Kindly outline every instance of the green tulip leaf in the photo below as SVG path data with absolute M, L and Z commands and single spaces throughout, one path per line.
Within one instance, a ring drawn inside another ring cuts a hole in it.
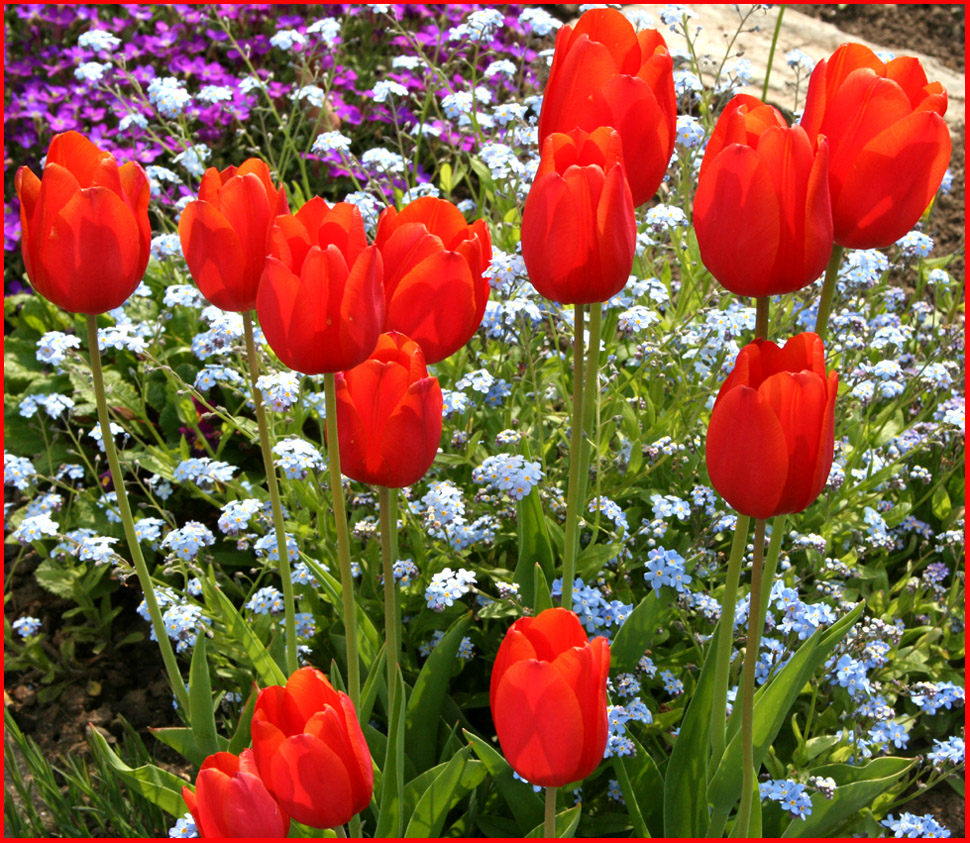
M 660 596 L 653 590 L 637 605 L 619 629 L 611 646 L 611 671 L 620 672 L 633 671 L 640 659 L 649 647 L 672 597 L 671 589 L 664 589 Z
M 236 729 L 227 747 L 228 751 L 238 755 L 244 749 L 248 747 L 251 742 L 251 721 L 258 694 L 255 687 L 250 693 L 245 705 L 240 715 Z
M 191 728 L 185 727 L 166 727 L 162 728 L 150 728 L 151 734 L 158 740 L 173 749 L 195 766 L 200 766 L 209 753 L 203 752 L 197 744 Z
M 555 834 L 556 838 L 572 838 L 580 821 L 582 804 L 580 803 L 557 814 L 555 820 Z M 542 823 L 531 830 L 525 837 L 532 838 L 538 837 L 541 838 L 546 837 L 544 823 Z
M 534 585 L 534 567 L 537 563 L 541 568 L 548 588 L 548 584 L 554 576 L 554 562 L 552 548 L 537 486 L 517 504 L 518 522 L 518 557 L 513 579 L 520 587 L 520 597 L 524 605 L 538 609 L 535 604 L 536 596 Z
M 189 720 L 196 745 L 207 756 L 218 752 L 218 745 L 208 662 L 206 656 L 206 638 L 204 633 L 200 633 L 197 637 L 190 665 L 189 692 Z
M 634 746 L 634 753 L 629 756 L 614 756 L 613 765 L 637 836 L 643 838 L 663 836 L 663 804 L 655 795 L 663 793 L 664 781 L 654 760 L 633 735 L 628 735 Z
M 486 773 L 484 765 L 479 761 L 468 760 L 472 750 L 466 745 L 445 764 L 438 766 L 443 768 L 418 799 L 404 836 L 410 838 L 436 838 L 440 837 L 448 812 L 466 795 L 485 779 Z
M 550 589 L 541 565 L 537 562 L 534 566 L 533 571 L 533 609 L 536 614 L 553 607 L 552 599 Z
M 374 833 L 374 837 L 400 837 L 403 829 L 404 791 L 405 688 L 399 665 L 396 675 L 396 710 L 391 716 L 385 757 L 380 786 L 378 823 Z
M 544 808 L 542 799 L 535 793 L 529 785 L 514 778 L 512 768 L 499 752 L 494 749 L 489 743 L 466 730 L 464 734 L 468 740 L 474 753 L 484 765 L 492 781 L 507 803 L 520 829 L 520 834 L 542 822 Z

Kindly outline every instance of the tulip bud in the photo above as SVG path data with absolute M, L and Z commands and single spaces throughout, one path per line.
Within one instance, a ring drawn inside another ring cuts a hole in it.
M 148 212 L 150 193 L 148 178 L 138 163 L 128 162 L 120 167 L 112 156 L 75 131 L 56 134 L 50 145 L 41 180 L 26 166 L 18 168 L 14 185 L 20 201 L 23 259 L 29 280 L 38 293 L 69 312 L 93 315 L 122 306 L 143 277 L 150 256 L 151 234 Z
M 285 191 L 273 185 L 268 166 L 261 159 L 250 158 L 239 167 L 231 166 L 221 171 L 211 167 L 206 170 L 201 181 L 198 200 L 188 203 L 179 219 L 179 236 L 187 265 L 203 296 L 211 303 L 224 310 L 239 312 L 251 310 L 256 306 L 256 297 L 266 258 L 268 234 L 277 215 L 289 213 Z
M 480 219 L 468 225 L 459 210 L 450 202 L 432 197 L 423 197 L 409 204 L 401 212 L 389 206 L 379 218 L 375 240 L 384 262 L 384 291 L 386 305 L 384 331 L 402 332 L 420 345 L 429 365 L 443 360 L 467 343 L 481 324 L 490 290 L 488 280 L 482 276 L 491 261 L 491 241 L 487 225 Z
M 356 366 L 368 357 L 377 342 L 384 315 L 382 258 L 375 246 L 368 246 L 361 212 L 350 203 L 339 203 L 330 208 L 319 196 L 305 204 L 296 214 L 279 216 L 270 234 L 270 251 L 259 288 L 256 305 L 261 327 L 269 344 L 283 363 L 292 369 L 307 374 L 333 373 Z
M 565 304 L 603 302 L 620 291 L 629 279 L 636 247 L 636 224 L 633 202 L 624 173 L 621 137 L 610 128 L 601 127 L 590 133 L 580 130 L 552 134 L 543 142 L 540 164 L 525 204 L 521 237 L 523 258 L 533 284 L 540 293 L 550 299 Z
M 655 30 L 636 31 L 628 19 L 616 9 L 594 9 L 584 13 L 574 27 L 564 26 L 558 32 L 550 75 L 545 89 L 539 121 L 539 144 L 554 132 L 565 133 L 577 128 L 591 132 L 600 126 L 611 126 L 622 137 L 623 153 L 634 204 L 640 206 L 655 194 L 665 174 L 674 146 L 677 110 L 673 78 L 673 62 L 663 37 Z
M 813 142 L 825 135 L 830 145 L 829 181 L 836 243 L 844 247 L 863 249 L 887 247 L 908 232 L 927 208 L 940 185 L 951 155 L 951 138 L 943 117 L 947 107 L 947 93 L 939 82 L 929 83 L 918 59 L 900 56 L 884 63 L 867 46 L 851 43 L 841 45 L 829 59 L 819 62 L 812 73 L 801 124 Z
M 393 488 L 408 486 L 418 481 L 429 469 L 437 453 L 441 437 L 443 397 L 437 378 L 429 377 L 421 348 L 401 333 L 382 334 L 369 360 L 336 376 L 336 399 L 341 469 L 348 477 L 361 482 Z
M 606 685 L 610 661 L 610 651 L 606 638 L 598 637 L 590 641 L 575 613 L 562 608 L 551 608 L 534 617 L 519 618 L 510 628 L 499 649 L 491 676 L 490 691 L 491 711 L 502 750 L 513 769 L 529 783 L 555 788 L 584 778 L 594 771 L 603 757 L 608 737 Z
M 828 479 L 834 452 L 834 408 L 839 379 L 835 371 L 826 374 L 823 342 L 815 333 L 803 333 L 788 340 L 782 348 L 761 338 L 741 349 L 734 368 L 719 391 L 708 426 L 706 458 L 709 477 L 715 489 L 739 513 L 761 519 L 801 511 L 816 499 Z
M 828 143 L 820 137 L 816 151 L 801 126 L 788 127 L 780 112 L 750 95 L 741 94 L 732 99 L 720 116 L 707 147 L 698 178 L 693 214 L 700 253 L 704 264 L 724 287 L 739 295 L 759 297 L 793 292 L 815 281 L 824 270 L 832 249 L 832 220 L 827 183 Z
M 289 819 L 269 792 L 259 775 L 251 749 L 245 749 L 238 757 L 228 752 L 218 752 L 208 757 L 201 765 L 194 794 L 187 786 L 182 788 L 183 797 L 202 837 L 253 837 L 286 838 L 289 828 Z

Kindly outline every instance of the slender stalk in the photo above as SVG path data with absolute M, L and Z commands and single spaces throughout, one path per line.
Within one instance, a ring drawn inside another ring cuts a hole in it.
M 589 305 L 589 339 L 583 389 L 583 437 L 580 450 L 581 458 L 578 499 L 580 513 L 584 509 L 587 498 L 587 488 L 591 458 L 591 443 L 598 443 L 598 438 L 593 436 L 593 431 L 598 430 L 597 413 L 600 399 L 599 378 L 599 352 L 602 330 L 602 302 L 596 302 Z
M 840 266 L 844 248 L 838 244 L 834 244 L 825 273 L 822 290 L 820 296 L 815 326 L 815 333 L 824 340 L 831 309 L 838 270 Z
M 723 754 L 726 741 L 726 706 L 733 637 L 734 621 L 742 560 L 749 530 L 750 516 L 739 514 L 736 526 L 728 565 L 725 589 L 721 603 L 721 618 L 719 624 L 720 630 L 715 670 L 710 732 L 711 736 L 711 767 L 715 768 Z
M 761 608 L 762 622 L 758 629 L 763 629 L 764 621 L 767 611 L 771 591 L 777 570 L 787 517 L 786 513 L 775 517 L 772 523 L 772 531 L 765 563 L 765 567 L 761 595 Z
M 346 839 L 347 835 L 343 825 L 338 825 L 333 828 L 336 837 Z
M 386 657 L 389 709 L 389 718 L 395 717 L 397 711 L 396 700 L 396 677 L 398 669 L 400 645 L 398 631 L 396 588 L 393 573 L 394 555 L 392 533 L 396 531 L 396 518 L 392 519 L 392 499 L 396 498 L 397 492 L 386 487 L 378 486 L 380 515 L 380 529 L 384 584 L 384 596 Z
M 341 480 L 339 447 L 337 425 L 335 374 L 327 373 L 324 377 L 326 408 L 326 427 L 329 470 L 337 537 L 347 655 L 348 692 L 359 718 L 360 712 L 360 676 L 357 643 L 356 610 L 350 554 L 350 542 L 345 503 Z
M 584 411 L 583 388 L 584 308 L 582 304 L 575 304 L 573 364 L 574 368 L 573 391 L 573 407 L 571 429 L 569 476 L 567 494 L 567 505 L 564 542 L 562 583 L 562 606 L 571 610 L 572 602 L 572 589 L 578 549 L 578 533 L 579 509 L 582 504 L 579 500 L 580 495 Z
M 769 297 L 756 297 L 756 320 L 755 333 L 756 339 L 768 339 L 769 321 L 769 309 L 770 301 Z
M 251 387 L 256 413 L 260 444 L 271 504 L 283 590 L 285 633 L 285 657 L 288 675 L 298 669 L 295 614 L 295 601 L 281 501 L 271 449 L 267 417 L 261 394 L 256 384 L 258 377 L 258 356 L 256 350 L 251 310 L 242 313 Z
M 102 439 L 116 494 L 123 526 L 132 559 L 142 590 L 171 687 L 183 713 L 189 715 L 189 699 L 162 617 L 149 571 L 144 559 L 134 527 L 134 523 L 118 456 L 111 433 L 100 352 L 98 344 L 96 315 L 87 315 L 87 334 L 91 369 Z
M 758 658 L 761 631 L 759 623 L 763 623 L 761 604 L 762 572 L 764 560 L 764 542 L 766 527 L 766 519 L 756 519 L 749 614 L 749 628 L 744 658 L 741 690 L 742 696 L 741 726 L 742 742 L 742 793 L 739 811 L 732 833 L 733 837 L 748 837 L 756 772 L 754 765 L 753 730 L 753 700 L 755 680 L 755 670 Z
M 544 838 L 556 838 L 556 805 L 557 787 L 547 787 L 545 797 L 544 834 Z
M 781 3 L 779 10 L 771 42 L 761 97 L 763 101 L 767 100 L 768 91 L 774 56 L 780 32 L 786 5 Z

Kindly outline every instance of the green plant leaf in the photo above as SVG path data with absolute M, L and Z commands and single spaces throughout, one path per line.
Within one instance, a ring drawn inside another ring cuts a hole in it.
M 255 687 L 251 692 L 239 717 L 237 727 L 227 747 L 227 751 L 238 755 L 244 749 L 248 747 L 251 741 L 251 721 L 258 693 Z
M 636 835 L 642 838 L 648 838 L 654 836 L 663 836 L 663 805 L 656 795 L 663 793 L 664 781 L 652 757 L 632 735 L 628 735 L 634 744 L 635 752 L 629 756 L 615 756 L 613 763 Z
M 659 597 L 653 590 L 639 603 L 619 629 L 611 646 L 611 670 L 618 672 L 633 671 L 640 659 L 649 647 L 661 620 L 672 598 L 670 589 L 665 589 Z
M 195 743 L 206 757 L 218 751 L 218 745 L 209 671 L 206 655 L 206 638 L 204 633 L 200 633 L 197 637 L 190 665 L 189 692 L 189 709 L 190 723 Z
M 552 608 L 553 604 L 550 589 L 541 565 L 537 562 L 534 566 L 533 571 L 533 610 L 537 614 L 547 609 Z
M 450 759 L 440 772 L 425 790 L 418 800 L 404 836 L 410 838 L 436 838 L 440 837 L 448 812 L 469 792 L 486 778 L 485 766 L 479 761 L 468 760 L 472 750 L 466 745 Z
M 582 804 L 580 803 L 557 814 L 555 820 L 555 834 L 556 838 L 572 838 L 580 821 Z M 544 823 L 540 823 L 525 836 L 531 838 L 539 837 L 540 838 L 546 837 Z
M 420 773 L 435 765 L 438 725 L 443 703 L 448 690 L 452 670 L 463 635 L 471 619 L 470 611 L 455 620 L 425 662 L 414 685 L 407 707 L 406 724 L 406 751 Z
M 466 730 L 464 734 L 476 756 L 482 761 L 492 781 L 507 803 L 519 827 L 521 833 L 525 833 L 525 829 L 531 829 L 542 821 L 544 808 L 542 800 L 529 785 L 514 778 L 511 766 L 488 742 Z
M 400 837 L 403 829 L 404 791 L 405 688 L 399 665 L 396 675 L 397 710 L 391 717 L 384 764 L 382 771 L 380 786 L 378 823 L 374 833 L 374 837 Z
M 520 595 L 524 605 L 535 607 L 534 576 L 534 565 L 540 565 L 547 584 L 554 578 L 554 562 L 552 548 L 537 486 L 517 504 L 518 524 L 518 557 L 513 579 L 520 587 Z
M 186 783 L 177 776 L 154 765 L 148 764 L 135 768 L 129 766 L 117 756 L 97 729 L 89 728 L 88 737 L 92 750 L 110 766 L 128 787 L 174 817 L 179 817 L 187 810 L 182 796 L 182 788 Z
M 199 766 L 210 753 L 204 752 L 197 744 L 190 727 L 165 727 L 163 728 L 151 728 L 150 731 L 155 738 L 175 750 L 193 764 Z M 218 737 L 218 751 L 232 751 L 224 738 Z

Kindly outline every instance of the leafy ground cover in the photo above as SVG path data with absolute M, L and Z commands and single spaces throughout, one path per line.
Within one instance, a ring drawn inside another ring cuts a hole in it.
M 413 793 L 456 757 L 468 777 L 434 831 L 466 835 L 525 834 L 541 822 L 541 805 L 494 752 L 487 688 L 497 645 L 512 619 L 562 595 L 554 564 L 561 552 L 569 452 L 571 311 L 541 298 L 530 284 L 519 249 L 519 214 L 537 162 L 535 121 L 558 20 L 537 7 L 239 7 L 120 8 L 25 6 L 6 8 L 8 96 L 5 160 L 37 167 L 52 132 L 79 128 L 117 155 L 144 163 L 153 182 L 153 259 L 137 294 L 98 323 L 118 441 L 144 550 L 153 566 L 168 629 L 186 675 L 200 639 L 206 642 L 215 723 L 222 736 L 238 735 L 252 681 L 266 682 L 282 652 L 282 586 L 247 384 L 240 318 L 206 305 L 188 275 L 174 230 L 204 168 L 264 156 L 296 205 L 315 194 L 356 203 L 372 226 L 380 207 L 430 194 L 454 200 L 469 219 L 484 217 L 492 232 L 491 298 L 481 329 L 467 347 L 434 367 L 446 395 L 442 450 L 427 477 L 402 495 L 397 583 L 404 620 L 402 674 L 410 693 L 407 763 Z M 756 679 L 771 701 L 791 683 L 806 641 L 833 640 L 824 656 L 791 691 L 791 710 L 772 727 L 761 786 L 766 836 L 934 832 L 930 819 L 902 814 L 914 785 L 958 786 L 963 763 L 964 547 L 963 277 L 954 273 L 954 255 L 933 247 L 934 209 L 890 249 L 845 253 L 826 351 L 840 373 L 835 464 L 820 501 L 780 527 L 781 554 Z M 720 611 L 734 516 L 709 485 L 702 434 L 716 390 L 754 328 L 755 310 L 722 291 L 703 267 L 690 221 L 697 171 L 718 104 L 748 80 L 745 64 L 728 57 L 715 77 L 686 55 L 677 58 L 678 143 L 658 199 L 638 215 L 638 249 L 630 283 L 605 305 L 593 456 L 572 605 L 588 632 L 612 639 L 610 738 L 604 763 L 560 807 L 581 803 L 576 836 L 672 833 L 669 822 L 640 795 L 670 766 Z M 183 724 L 160 677 L 123 541 L 81 346 L 83 323 L 26 291 L 16 249 L 19 223 L 8 169 L 5 196 L 5 568 L 5 670 L 18 713 L 43 733 L 51 717 L 32 717 L 30 704 L 72 711 L 125 690 L 121 712 L 138 727 Z M 290 372 L 261 343 L 262 395 L 269 407 L 286 509 L 302 660 L 338 673 L 345 659 L 331 499 L 325 485 L 322 383 Z M 133 836 L 163 833 L 185 810 L 174 797 L 161 797 L 164 819 L 133 778 L 116 788 L 101 750 L 91 771 L 46 758 L 10 727 L 12 767 L 34 773 L 9 783 L 4 819 L 21 836 L 46 830 L 37 796 L 60 828 L 72 802 L 56 795 L 62 781 L 91 809 L 76 833 L 104 828 Z M 347 481 L 363 663 L 373 668 L 383 639 L 377 500 L 369 488 Z M 146 746 L 110 711 L 93 718 L 131 768 L 153 761 L 190 776 L 200 757 L 181 732 L 162 732 Z M 813 327 L 817 287 L 772 304 L 773 339 Z M 386 744 L 386 690 L 374 680 L 368 740 Z M 78 683 L 91 662 L 107 665 L 101 687 Z M 734 631 L 742 643 L 749 599 L 743 584 Z M 667 12 L 657 26 L 695 27 L 679 10 Z M 61 750 L 75 748 L 80 736 L 66 728 Z M 777 57 L 809 70 L 813 56 Z M 762 11 L 738 23 L 749 31 Z

